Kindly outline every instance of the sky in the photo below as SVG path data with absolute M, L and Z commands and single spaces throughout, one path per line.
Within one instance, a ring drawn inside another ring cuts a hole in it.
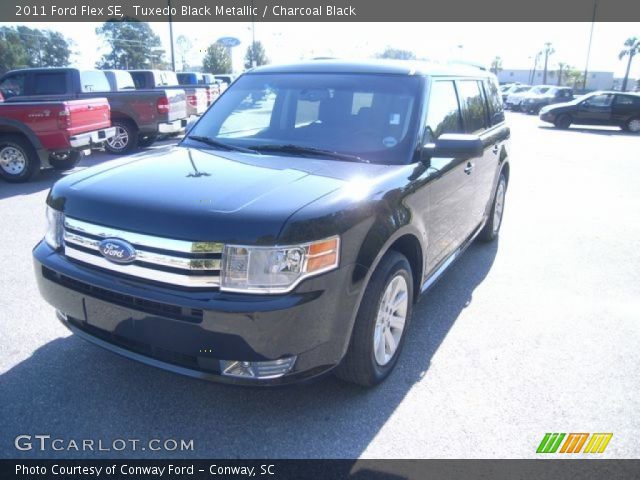
M 488 65 L 495 56 L 501 56 L 503 69 L 531 69 L 534 55 L 549 41 L 556 51 L 550 58 L 550 69 L 556 68 L 559 61 L 581 70 L 585 68 L 591 23 L 445 23 L 349 23 L 309 22 L 293 23 L 255 22 L 255 39 L 262 42 L 272 63 L 284 63 L 312 57 L 327 56 L 354 59 L 371 57 L 388 46 L 414 51 L 418 57 L 436 60 L 463 60 Z M 192 66 L 200 64 L 204 49 L 211 43 L 223 36 L 237 37 L 242 44 L 233 51 L 234 70 L 241 71 L 245 50 L 252 40 L 251 22 L 200 23 L 190 22 L 174 22 L 174 39 L 181 35 L 188 37 L 193 45 L 187 60 Z M 618 60 L 618 54 L 627 38 L 640 35 L 640 23 L 611 23 L 595 22 L 589 67 L 590 71 L 613 71 L 616 77 L 623 77 L 627 60 Z M 92 68 L 99 57 L 108 50 L 94 30 L 100 23 L 35 23 L 31 27 L 57 30 L 74 42 L 72 62 L 82 68 Z M 169 23 L 152 22 L 151 26 L 160 37 L 164 48 L 169 51 Z M 630 77 L 640 78 L 640 57 L 635 58 Z M 176 63 L 178 70 L 181 64 L 177 58 Z

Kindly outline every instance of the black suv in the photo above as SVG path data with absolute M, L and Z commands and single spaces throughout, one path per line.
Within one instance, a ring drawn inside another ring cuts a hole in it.
M 566 129 L 573 125 L 588 125 L 617 126 L 632 133 L 640 133 L 640 94 L 631 92 L 597 91 L 578 98 L 570 102 L 544 107 L 540 112 L 540 119 L 553 124 L 558 128 Z
M 278 384 L 309 378 L 333 369 L 339 377 L 365 386 L 381 382 L 395 366 L 407 333 L 414 303 L 477 236 L 488 242 L 498 237 L 509 176 L 508 136 L 496 77 L 473 67 L 431 66 L 419 63 L 314 61 L 295 65 L 260 67 L 241 76 L 192 128 L 180 145 L 131 157 L 129 161 L 100 165 L 68 176 L 54 185 L 47 199 L 48 232 L 34 251 L 35 269 L 42 296 L 57 309 L 59 319 L 80 336 L 130 358 L 195 377 L 250 384 Z

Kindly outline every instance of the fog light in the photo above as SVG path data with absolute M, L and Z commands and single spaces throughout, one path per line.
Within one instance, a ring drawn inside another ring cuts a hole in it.
M 221 360 L 220 363 L 222 374 L 227 376 L 244 378 L 267 379 L 271 379 L 280 377 L 288 373 L 292 369 L 297 357 L 294 356 L 271 361 L 255 362 Z

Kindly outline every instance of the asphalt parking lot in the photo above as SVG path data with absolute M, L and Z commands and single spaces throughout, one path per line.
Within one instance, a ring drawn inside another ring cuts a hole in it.
M 503 227 L 499 244 L 473 245 L 416 307 L 401 361 L 389 380 L 374 390 L 365 390 L 342 383 L 330 376 L 307 385 L 274 389 L 248 389 L 215 384 L 185 378 L 127 360 L 74 337 L 55 319 L 53 309 L 40 299 L 32 273 L 31 249 L 44 234 L 44 203 L 49 186 L 62 175 L 48 170 L 35 182 L 19 185 L 0 182 L 0 449 L 1 457 L 48 458 L 78 457 L 309 458 L 359 457 L 374 458 L 535 458 L 535 450 L 546 432 L 613 432 L 613 437 L 603 457 L 639 458 L 640 386 L 640 187 L 640 137 L 607 128 L 554 130 L 532 116 L 509 114 L 512 131 L 512 166 Z M 155 452 L 144 450 L 117 452 L 19 451 L 14 448 L 15 436 L 45 434 L 68 440 L 100 439 L 109 446 L 114 439 L 193 439 L 193 451 Z M 84 160 L 80 167 L 118 159 L 100 152 Z

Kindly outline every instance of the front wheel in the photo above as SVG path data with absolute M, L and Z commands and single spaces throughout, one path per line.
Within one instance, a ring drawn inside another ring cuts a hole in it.
M 369 387 L 380 383 L 390 374 L 396 364 L 404 342 L 405 334 L 411 318 L 413 301 L 413 284 L 410 264 L 405 256 L 395 251 L 390 251 L 383 258 L 371 278 L 361 302 L 346 355 L 335 371 L 336 376 L 346 381 Z
M 490 242 L 496 239 L 499 235 L 501 225 L 504 211 L 507 185 L 506 175 L 501 171 L 496 189 L 490 213 L 485 225 L 479 235 L 479 239 L 486 242 Z

